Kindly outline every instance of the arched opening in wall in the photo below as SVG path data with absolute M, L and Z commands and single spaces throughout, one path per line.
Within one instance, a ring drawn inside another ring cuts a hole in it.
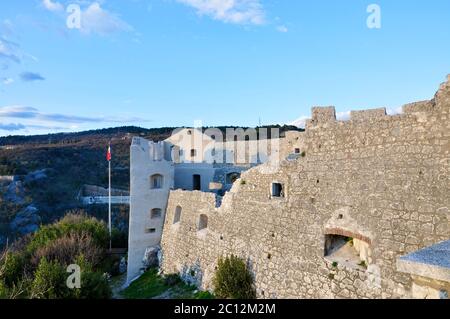
M 240 173 L 234 172 L 232 173 L 230 173 L 226 175 L 226 183 L 228 184 L 232 184 L 237 180 L 240 178 Z
M 295 154 L 300 154 L 300 148 L 295 148 L 294 151 Z
M 175 210 L 174 218 L 173 223 L 174 224 L 176 224 L 180 222 L 181 220 L 182 207 L 181 206 L 177 206 Z
M 335 264 L 340 264 L 352 268 L 366 269 L 372 262 L 372 253 L 370 240 L 366 239 L 359 235 L 346 232 L 342 230 L 325 235 L 324 257 Z
M 155 208 L 151 210 L 151 219 L 157 219 L 161 218 L 162 214 L 162 210 L 158 208 Z
M 163 176 L 159 174 L 155 174 L 150 177 L 150 188 L 153 189 L 159 189 L 163 188 Z
M 201 189 L 201 175 L 196 174 L 194 175 L 193 176 L 193 190 L 200 191 Z
M 200 231 L 207 229 L 208 225 L 208 216 L 205 214 L 201 214 L 199 217 L 198 226 L 197 230 Z

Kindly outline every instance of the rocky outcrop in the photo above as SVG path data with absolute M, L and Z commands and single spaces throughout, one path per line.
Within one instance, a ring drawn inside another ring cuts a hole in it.
M 7 201 L 11 202 L 18 205 L 23 205 L 25 202 L 25 193 L 22 181 L 19 180 L 15 178 L 6 188 L 6 190 L 4 196 L 4 200 Z
M 21 235 L 32 233 L 38 230 L 39 226 L 41 222 L 41 219 L 38 213 L 38 209 L 32 205 L 29 205 L 18 213 L 10 224 L 10 228 L 13 233 L 17 233 Z
M 26 184 L 27 183 L 32 182 L 44 179 L 48 178 L 47 177 L 47 169 L 41 169 L 43 170 L 39 170 L 32 172 L 25 176 L 24 180 Z

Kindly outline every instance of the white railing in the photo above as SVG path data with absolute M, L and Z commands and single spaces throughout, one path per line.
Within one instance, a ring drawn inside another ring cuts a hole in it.
M 85 197 L 80 197 L 81 202 L 85 205 L 102 204 L 108 204 L 109 202 L 109 197 L 107 196 L 89 196 Z M 130 200 L 130 196 L 112 196 L 111 199 L 111 203 L 114 204 L 125 204 L 129 205 Z

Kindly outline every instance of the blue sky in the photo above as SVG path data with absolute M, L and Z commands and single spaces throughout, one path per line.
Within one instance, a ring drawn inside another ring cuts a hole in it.
M 392 1 L 332 0 L 303 1 L 273 0 L 67 0 L 0 1 L 0 135 L 75 131 L 124 125 L 137 125 L 145 127 L 178 126 L 192 126 L 195 120 L 202 120 L 205 126 L 232 125 L 256 126 L 261 118 L 263 124 L 287 123 L 308 117 L 313 105 L 334 105 L 341 114 L 351 110 L 386 106 L 393 112 L 404 103 L 432 98 L 438 87 L 450 72 L 450 0 L 421 1 L 401 0 Z M 367 7 L 374 2 L 381 10 L 381 29 L 367 28 Z M 80 5 L 81 11 L 81 28 L 69 29 L 66 24 L 69 13 L 65 10 L 72 4 Z

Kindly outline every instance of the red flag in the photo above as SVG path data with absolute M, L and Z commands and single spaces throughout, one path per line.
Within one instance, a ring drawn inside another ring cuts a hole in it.
M 108 146 L 107 155 L 107 161 L 111 161 L 111 148 L 112 147 Z

